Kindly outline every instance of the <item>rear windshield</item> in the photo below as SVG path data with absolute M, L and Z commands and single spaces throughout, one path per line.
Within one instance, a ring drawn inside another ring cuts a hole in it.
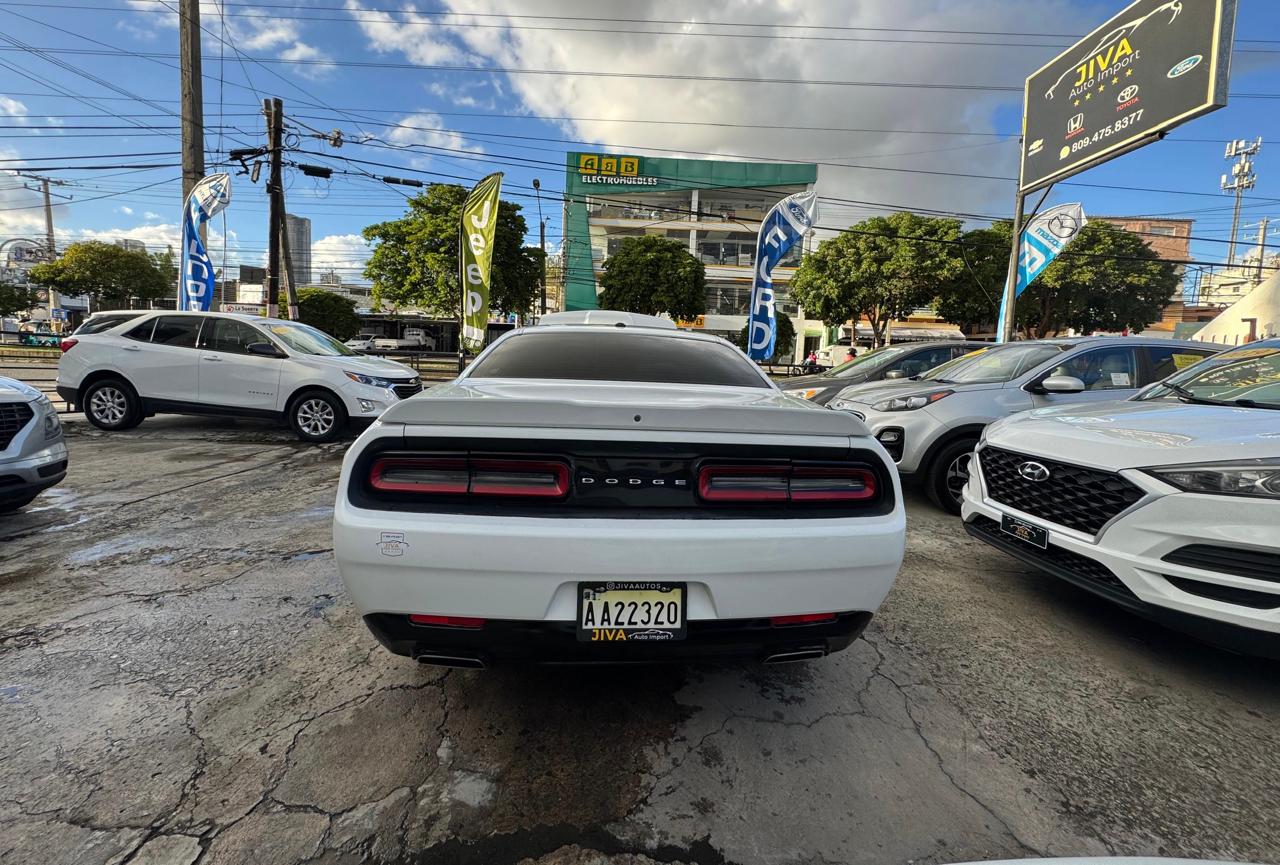
M 468 377 L 479 378 L 569 379 L 595 381 L 652 382 L 764 388 L 770 387 L 746 356 L 734 348 L 716 343 L 664 335 L 574 332 L 556 332 L 549 329 L 544 333 L 526 333 L 504 340 L 468 370 Z
M 132 313 L 107 314 L 91 316 L 74 331 L 74 335 L 87 335 L 100 333 L 144 314 L 144 310 Z

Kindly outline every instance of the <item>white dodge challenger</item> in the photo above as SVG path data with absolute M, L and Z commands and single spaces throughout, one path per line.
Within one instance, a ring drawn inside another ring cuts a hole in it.
M 720 338 L 677 330 L 668 320 L 616 312 L 560 313 L 497 339 L 457 379 L 396 404 L 354 442 L 344 461 L 334 515 L 335 554 L 347 590 L 376 638 L 391 651 L 425 663 L 476 668 L 511 661 L 574 663 L 684 660 L 736 656 L 775 662 L 817 658 L 846 647 L 861 633 L 891 587 L 903 557 L 905 521 L 899 480 L 892 462 L 858 419 L 785 395 L 735 347 Z

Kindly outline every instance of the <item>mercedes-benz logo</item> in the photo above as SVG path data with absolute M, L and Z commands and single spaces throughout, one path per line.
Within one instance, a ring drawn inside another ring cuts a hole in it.
M 1017 467 L 1018 474 L 1025 479 L 1035 482 L 1043 482 L 1049 479 L 1051 472 L 1047 467 L 1040 463 L 1033 461 L 1029 461 L 1021 464 Z

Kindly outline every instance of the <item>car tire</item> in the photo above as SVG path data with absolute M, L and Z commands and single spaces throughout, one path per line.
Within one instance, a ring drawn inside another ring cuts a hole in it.
M 140 400 L 132 387 L 122 380 L 112 378 L 96 381 L 83 391 L 80 401 L 85 415 L 91 424 L 106 431 L 120 431 L 134 428 L 143 421 L 144 414 Z
M 21 498 L 0 501 L 0 514 L 10 513 L 18 510 L 30 504 L 37 497 L 38 493 Z
M 348 414 L 340 399 L 331 393 L 323 390 L 311 390 L 298 395 L 291 403 L 288 416 L 289 423 L 301 441 L 312 443 L 325 443 L 335 440 L 347 426 Z
M 943 448 L 933 460 L 925 482 L 926 491 L 930 499 L 939 507 L 950 514 L 957 515 L 961 512 L 962 489 L 969 476 L 968 466 L 978 439 L 966 438 L 952 443 Z

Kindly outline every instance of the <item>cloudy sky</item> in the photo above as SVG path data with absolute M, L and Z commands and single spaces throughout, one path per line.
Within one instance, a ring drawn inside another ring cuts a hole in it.
M 313 219 L 313 265 L 356 278 L 367 251 L 359 235 L 364 226 L 402 213 L 404 194 L 369 174 L 469 182 L 495 169 L 507 172 L 505 195 L 522 204 L 537 237 L 531 179 L 540 178 L 550 244 L 558 245 L 565 151 L 598 147 L 624 153 L 818 161 L 820 193 L 847 202 L 825 204 L 822 224 L 839 227 L 894 208 L 918 208 L 972 214 L 972 223 L 1011 212 L 1023 78 L 1125 3 L 1048 0 L 735 0 L 703 0 L 696 19 L 676 0 L 458 0 L 415 4 L 385 0 L 318 0 L 268 4 L 204 2 L 204 95 L 208 163 L 224 161 L 229 149 L 263 144 L 262 96 L 284 99 L 294 160 L 344 170 L 328 182 L 289 172 L 289 210 Z M 75 239 L 133 237 L 157 248 L 177 243 L 179 208 L 176 0 L 60 0 L 0 5 L 0 166 L 47 167 L 61 181 L 55 219 L 60 245 Z M 1057 187 L 1050 201 L 1081 200 L 1095 214 L 1184 214 L 1197 218 L 1196 235 L 1221 240 L 1229 233 L 1230 205 L 1217 191 L 1225 140 L 1260 136 L 1280 143 L 1279 101 L 1258 96 L 1280 95 L 1280 3 L 1242 0 L 1229 107 L 1178 129 L 1165 141 Z M 232 207 L 211 225 L 215 261 L 258 263 L 264 258 L 267 214 L 262 185 L 237 176 Z M 0 174 L 0 240 L 43 232 L 41 199 L 10 174 Z M 1280 214 L 1280 162 L 1271 170 L 1265 144 L 1245 221 Z M 1194 252 L 1206 262 L 1226 259 L 1223 244 L 1205 241 Z M 770 78 L 787 84 L 710 79 Z M 322 139 L 341 130 L 341 149 Z

